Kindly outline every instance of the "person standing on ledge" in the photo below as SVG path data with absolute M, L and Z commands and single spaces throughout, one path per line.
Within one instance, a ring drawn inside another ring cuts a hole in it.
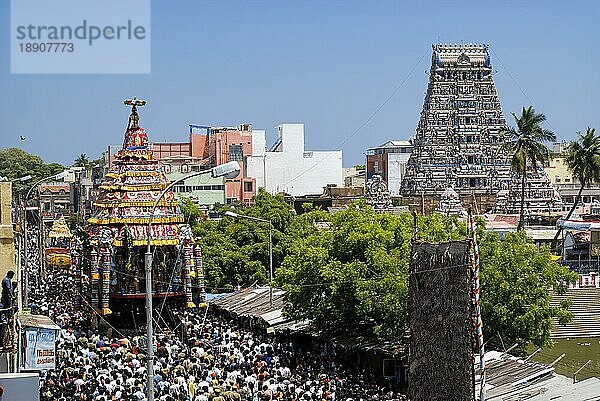
M 14 301 L 14 289 L 13 285 L 12 280 L 15 274 L 13 270 L 9 270 L 5 276 L 2 281 L 2 291 L 1 298 L 0 302 L 1 302 L 4 308 L 12 308 Z

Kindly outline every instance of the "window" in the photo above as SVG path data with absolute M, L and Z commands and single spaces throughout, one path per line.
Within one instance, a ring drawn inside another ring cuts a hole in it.
M 229 145 L 229 161 L 243 161 L 243 149 L 242 145 Z
M 374 163 L 374 172 L 378 174 L 379 172 L 379 163 L 380 162 L 376 161 Z
M 561 181 L 561 177 L 557 175 L 555 177 L 555 183 L 560 183 Z
M 565 183 L 569 183 L 571 182 L 571 178 L 569 177 L 565 177 L 565 180 L 564 178 Z
M 467 163 L 470 164 L 474 164 L 474 156 L 468 156 L 467 159 Z
M 244 184 L 244 192 L 252 192 L 253 190 L 253 186 L 251 181 L 245 181 Z

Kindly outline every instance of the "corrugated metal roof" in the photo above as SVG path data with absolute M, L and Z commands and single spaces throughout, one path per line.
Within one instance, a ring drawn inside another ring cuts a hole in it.
M 525 400 L 532 401 L 552 400 L 577 401 L 600 401 L 600 379 L 592 378 L 573 383 L 572 379 L 555 373 L 553 367 L 539 363 L 529 362 L 495 351 L 486 352 L 486 400 L 516 401 Z M 479 394 L 479 375 L 478 378 L 476 394 Z
M 409 141 L 405 140 L 390 140 L 376 147 L 370 148 L 367 150 L 372 150 L 385 148 L 406 147 L 411 147 L 412 145 L 413 144 Z
M 24 327 L 33 327 L 60 330 L 60 327 L 53 322 L 49 317 L 43 315 L 23 314 L 19 314 L 18 319 L 19 323 Z
M 269 287 L 259 287 L 257 288 L 246 288 L 241 291 L 213 301 L 211 303 L 219 308 L 223 309 L 240 316 L 246 316 L 263 319 L 263 315 L 279 310 L 281 314 L 284 304 L 284 296 L 285 292 L 280 289 L 273 288 L 271 295 Z
M 318 333 L 310 332 L 310 322 L 306 320 L 301 321 L 288 318 L 283 312 L 285 291 L 274 287 L 272 293 L 273 301 L 271 306 L 269 287 L 260 287 L 256 288 L 246 288 L 239 292 L 231 294 L 221 298 L 212 300 L 210 304 L 239 316 L 258 318 L 262 320 L 269 331 L 281 331 L 288 330 L 294 332 L 302 331 L 347 348 L 358 349 L 373 352 L 382 352 L 392 355 L 397 356 L 405 354 L 405 348 L 397 341 L 381 341 L 369 331 L 355 332 L 348 332 L 333 337 L 330 333 Z

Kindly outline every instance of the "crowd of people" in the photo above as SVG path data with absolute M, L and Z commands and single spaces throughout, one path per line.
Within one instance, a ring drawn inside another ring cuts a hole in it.
M 316 350 L 264 332 L 252 330 L 236 320 L 211 312 L 205 317 L 201 311 L 185 310 L 176 315 L 183 327 L 173 332 L 157 330 L 154 384 L 156 401 L 185 401 L 341 400 L 394 400 L 405 399 L 387 381 L 375 378 L 340 358 L 334 346 L 326 345 Z M 66 270 L 47 271 L 47 278 L 39 284 L 32 282 L 30 297 L 32 312 L 47 315 L 62 328 L 57 344 L 57 362 L 55 370 L 41 372 L 40 397 L 42 401 L 92 400 L 97 401 L 121 400 L 146 401 L 146 369 L 145 344 L 137 337 L 125 335 L 113 327 L 100 333 L 91 322 L 98 317 L 75 292 L 74 277 Z M 30 261 L 31 275 L 37 274 L 35 256 L 32 252 Z

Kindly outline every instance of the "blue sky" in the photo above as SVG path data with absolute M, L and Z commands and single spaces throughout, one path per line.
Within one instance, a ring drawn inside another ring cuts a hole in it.
M 120 143 L 128 113 L 121 100 L 134 96 L 148 100 L 148 106 L 141 113 L 141 123 L 154 141 L 186 141 L 188 124 L 233 125 L 246 121 L 267 131 L 269 145 L 275 140 L 275 126 L 284 122 L 304 122 L 308 150 L 343 149 L 345 166 L 363 162 L 363 150 L 391 139 L 407 139 L 414 134 L 427 84 L 432 42 L 483 42 L 491 44 L 495 78 L 505 115 L 531 104 L 548 116 L 548 128 L 553 129 L 560 139 L 569 140 L 589 125 L 600 129 L 598 25 L 600 2 L 520 1 L 472 2 L 458 1 L 284 1 L 152 1 L 152 74 L 136 75 L 10 75 L 9 44 L 9 1 L 0 1 L 0 147 L 18 146 L 49 161 L 69 164 L 80 152 L 95 158 L 110 144 Z M 355 132 L 405 79 L 395 95 L 363 128 Z M 19 134 L 28 138 L 20 143 Z

